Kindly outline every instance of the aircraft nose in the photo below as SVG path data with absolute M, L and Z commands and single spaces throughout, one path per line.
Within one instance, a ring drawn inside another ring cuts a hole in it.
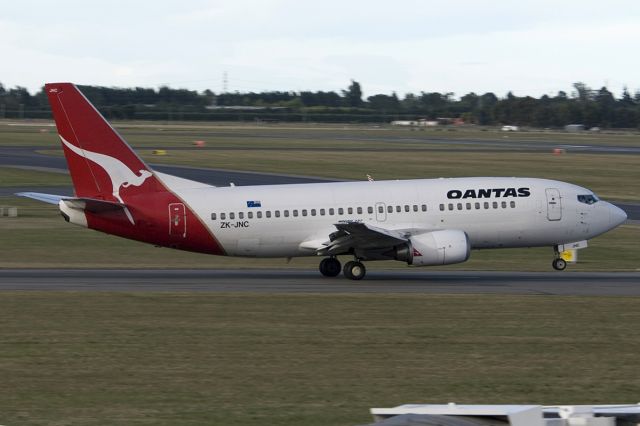
M 623 223 L 627 220 L 627 215 L 625 211 L 618 207 L 610 203 L 609 210 L 610 214 L 610 223 L 613 228 Z

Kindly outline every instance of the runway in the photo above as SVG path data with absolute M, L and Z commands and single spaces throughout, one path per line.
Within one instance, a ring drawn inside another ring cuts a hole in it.
M 588 296 L 640 296 L 640 272 L 617 273 L 599 272 L 485 272 L 458 271 L 454 272 L 415 270 L 371 270 L 363 281 L 351 281 L 342 277 L 330 278 L 322 277 L 317 271 L 261 269 L 241 270 L 15 270 L 0 270 L 0 291 L 69 291 L 92 292 L 200 292 L 269 293 L 307 293 L 336 294 L 361 293 L 399 294 L 403 293 L 422 294 L 486 294 Z

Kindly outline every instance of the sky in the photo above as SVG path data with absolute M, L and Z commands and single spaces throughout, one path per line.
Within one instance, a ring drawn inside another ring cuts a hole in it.
M 0 82 L 6 87 L 22 86 L 34 93 L 46 82 L 69 81 L 79 84 L 124 87 L 158 87 L 162 85 L 201 91 L 207 88 L 218 93 L 226 88 L 229 92 L 345 90 L 352 79 L 359 82 L 366 96 L 391 93 L 452 92 L 458 97 L 470 92 L 493 92 L 502 98 L 509 90 L 518 96 L 554 95 L 561 90 L 570 93 L 574 82 L 583 82 L 593 88 L 607 87 L 618 97 L 625 86 L 633 93 L 640 88 L 640 0 L 541 0 L 537 1 L 469 0 L 445 1 L 419 0 L 329 0 L 317 1 L 293 0 L 232 1 L 182 0 L 78 1 L 74 0 L 0 1 Z

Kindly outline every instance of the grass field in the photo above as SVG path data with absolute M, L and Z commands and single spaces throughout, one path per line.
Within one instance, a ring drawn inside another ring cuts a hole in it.
M 535 132 L 505 134 L 488 131 L 410 131 L 406 129 L 366 128 L 355 126 L 293 126 L 287 125 L 251 126 L 185 124 L 176 126 L 130 123 L 121 125 L 121 132 L 149 162 L 330 177 L 341 179 L 365 179 L 367 174 L 383 179 L 453 176 L 534 176 L 568 181 L 591 188 L 606 200 L 640 201 L 640 155 L 578 154 L 553 155 L 550 151 L 533 153 L 516 150 L 498 151 L 493 147 L 482 144 L 482 140 L 507 136 L 515 142 L 533 138 L 558 139 L 564 143 L 640 144 L 638 135 L 628 134 L 575 135 L 571 134 Z M 55 207 L 30 201 L 4 197 L 0 204 L 21 206 L 21 218 L 0 220 L 1 242 L 13 248 L 0 258 L 0 267 L 197 267 L 290 267 L 317 268 L 317 258 L 295 259 L 287 265 L 284 260 L 242 260 L 213 257 L 156 248 L 89 231 L 63 223 Z M 590 249 L 580 251 L 580 263 L 571 270 L 636 270 L 640 268 L 639 225 L 627 225 L 590 242 Z M 470 262 L 449 269 L 549 270 L 551 249 L 526 249 L 474 252 Z M 0 125 L 0 145 L 43 146 L 42 152 L 61 155 L 59 144 L 51 131 L 42 133 L 39 127 L 14 127 Z M 69 184 L 68 175 L 0 167 L 0 186 L 36 187 Z M 480 140 L 476 153 L 458 149 L 428 142 L 434 138 L 448 138 L 453 141 L 461 135 Z M 373 263 L 372 268 L 405 267 L 396 262 Z M 206 140 L 208 149 L 193 149 L 192 142 L 197 139 Z M 168 156 L 153 156 L 151 148 L 167 148 Z M 408 136 L 393 141 L 383 140 L 387 134 Z
M 542 403 L 542 404 L 631 403 L 639 401 L 640 297 L 0 292 L 0 425 L 207 425 L 346 426 L 370 422 L 369 407 L 414 403 Z M 424 150 L 411 153 L 385 152 L 377 155 L 357 150 L 368 143 L 356 138 L 395 130 L 302 128 L 310 137 L 297 141 L 288 134 L 263 141 L 255 135 L 266 130 L 190 126 L 164 128 L 125 126 L 122 131 L 144 155 L 154 161 L 164 161 L 162 157 L 149 156 L 150 148 L 184 148 L 206 131 L 208 145 L 251 148 L 246 150 L 200 152 L 170 150 L 166 162 L 363 179 L 363 172 L 379 178 L 479 174 L 551 176 L 590 186 L 606 197 L 638 201 L 639 156 L 575 155 L 562 156 L 486 151 L 439 153 L 425 142 L 406 142 L 406 146 L 426 143 Z M 66 224 L 55 207 L 13 197 L 0 197 L 0 204 L 19 206 L 20 218 L 0 218 L 0 267 L 247 267 L 246 261 L 160 249 Z M 639 270 L 640 225 L 625 225 L 590 242 L 590 247 L 580 252 L 580 263 L 571 270 Z M 448 269 L 550 270 L 551 249 L 476 251 L 469 262 Z M 68 185 L 68 176 L 31 170 L 0 168 L 0 187 Z M 0 125 L 0 145 L 58 146 L 54 133 Z M 285 260 L 252 260 L 249 266 L 317 268 L 317 258 Z M 612 145 L 637 144 L 637 135 L 596 135 Z M 341 154 L 300 150 L 300 147 L 339 147 Z M 349 133 L 350 141 L 326 141 L 327 132 Z M 370 263 L 371 268 L 406 268 L 398 262 Z M 300 126 L 274 126 L 277 132 L 300 132 Z M 571 135 L 562 135 L 568 142 L 581 143 Z M 548 134 L 526 134 L 527 137 L 549 138 Z M 455 140 L 457 132 L 439 132 Z M 437 133 L 405 132 L 408 136 Z M 276 150 L 259 150 L 265 143 Z M 491 132 L 476 132 L 480 139 Z
M 632 403 L 638 400 L 640 381 L 637 369 L 640 346 L 640 299 L 607 297 L 367 295 L 323 295 L 36 293 L 2 293 L 0 300 L 1 337 L 0 344 L 0 423 L 10 425 L 202 425 L 351 425 L 369 422 L 368 408 L 412 402 L 507 403 L 573 404 L 578 403 Z

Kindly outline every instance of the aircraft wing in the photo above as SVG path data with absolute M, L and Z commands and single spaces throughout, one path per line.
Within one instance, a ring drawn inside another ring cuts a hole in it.
M 362 250 L 372 250 L 391 247 L 404 243 L 408 241 L 408 234 L 402 231 L 390 230 L 373 226 L 360 222 L 348 222 L 335 224 L 337 231 L 330 235 L 330 241 L 316 251 L 320 255 L 333 255 L 343 253 L 350 248 L 356 248 Z

